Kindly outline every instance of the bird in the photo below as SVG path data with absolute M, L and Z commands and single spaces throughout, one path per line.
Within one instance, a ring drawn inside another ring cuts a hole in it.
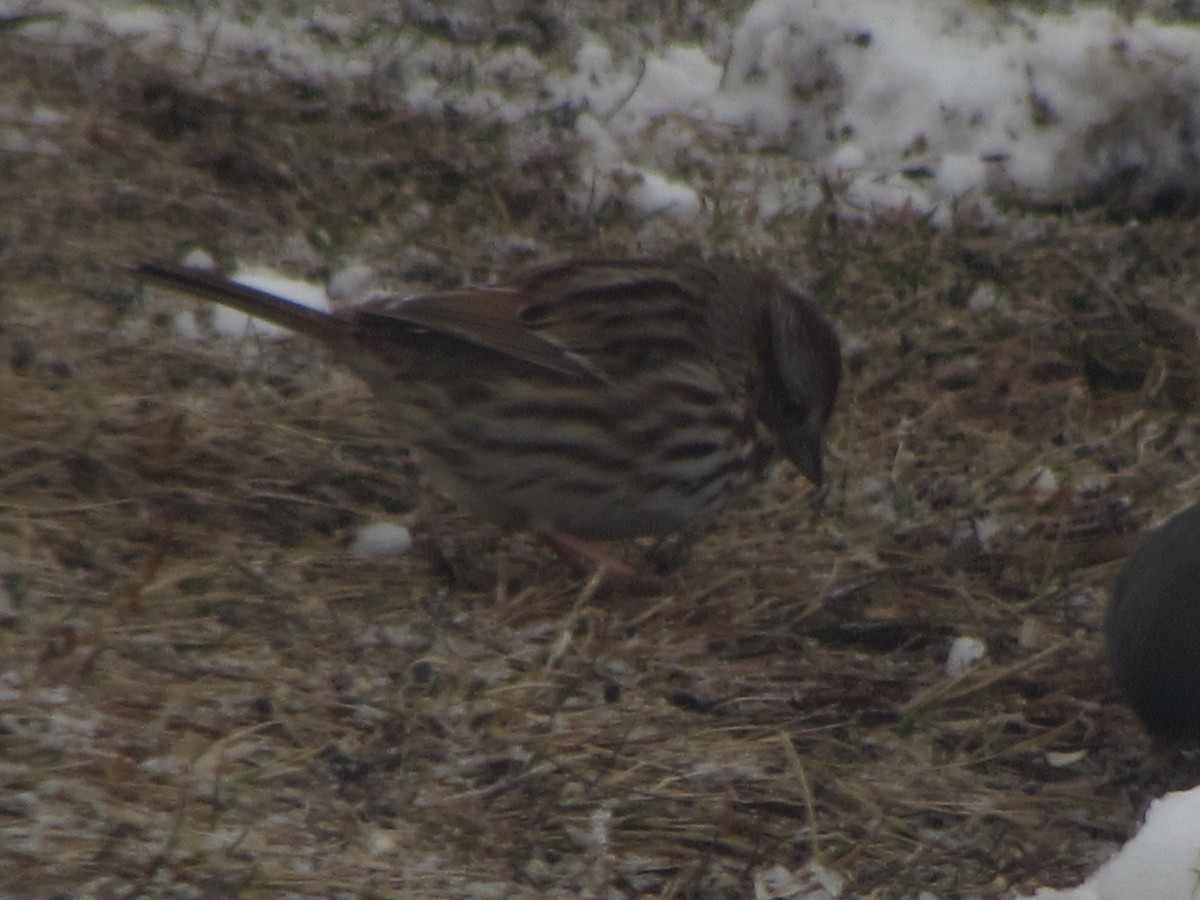
M 1146 537 L 1118 574 L 1104 624 L 1106 654 L 1116 680 L 1124 696 L 1151 737 L 1163 748 L 1200 739 L 1200 503 L 1181 511 Z
M 317 311 L 209 270 L 147 260 L 133 267 L 137 279 L 231 307 L 319 341 L 373 390 L 381 425 L 408 447 L 429 485 L 467 511 L 508 531 L 533 531 L 554 546 L 618 569 L 622 566 L 597 548 L 598 542 L 696 532 L 750 488 L 776 457 L 786 458 L 817 487 L 823 482 L 824 435 L 841 385 L 842 359 L 838 335 L 808 296 L 769 271 L 731 260 L 627 258 L 572 258 L 533 265 L 492 286 L 471 286 L 412 296 L 377 295 L 332 313 Z

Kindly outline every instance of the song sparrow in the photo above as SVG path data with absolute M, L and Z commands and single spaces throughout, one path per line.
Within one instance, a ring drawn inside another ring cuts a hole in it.
M 840 347 L 833 330 L 804 296 L 774 276 L 730 263 L 619 259 L 575 259 L 538 266 L 497 287 L 471 287 L 409 298 L 379 298 L 329 315 L 201 270 L 148 261 L 136 269 L 139 276 L 237 309 L 322 341 L 374 389 L 387 425 L 409 446 L 433 487 L 475 514 L 509 529 L 535 531 L 567 543 L 667 534 L 700 526 L 753 481 L 778 449 L 816 484 L 822 480 L 822 431 L 830 417 L 841 378 Z
M 1105 621 L 1105 643 L 1108 657 L 1119 687 L 1151 736 L 1164 745 L 1200 738 L 1200 503 L 1182 511 L 1148 536 L 1120 571 Z

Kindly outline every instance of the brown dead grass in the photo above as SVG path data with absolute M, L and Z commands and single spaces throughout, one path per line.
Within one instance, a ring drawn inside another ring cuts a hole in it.
M 572 213 L 561 194 L 569 146 L 533 161 L 508 158 L 502 131 L 325 96 L 204 94 L 123 58 L 98 90 L 57 56 L 5 35 L 0 92 L 15 106 L 39 101 L 71 113 L 56 155 L 4 151 L 0 396 L 0 661 L 0 891 L 32 896 L 749 896 L 756 872 L 819 861 L 848 879 L 847 897 L 1008 896 L 1015 887 L 1072 883 L 1134 829 L 1144 803 L 1168 786 L 1191 786 L 1195 771 L 1149 775 L 1140 768 L 1148 744 L 1117 697 L 1099 657 L 1098 627 L 1110 582 L 1147 520 L 1197 498 L 1196 225 L 1190 218 L 1112 224 L 1102 213 L 1014 218 L 1010 227 L 932 230 L 911 214 L 854 224 L 827 208 L 779 222 L 768 245 L 719 247 L 805 275 L 847 339 L 847 383 L 831 437 L 833 485 L 819 503 L 791 476 L 767 486 L 702 540 L 659 595 L 596 592 L 523 537 L 508 541 L 453 513 L 433 517 L 411 555 L 388 561 L 355 561 L 345 548 L 358 524 L 407 514 L 417 501 L 414 473 L 374 416 L 361 388 L 307 345 L 182 341 L 166 326 L 167 300 L 138 297 L 122 266 L 196 242 L 242 257 L 287 261 L 286 239 L 303 234 L 316 249 L 289 264 L 315 275 L 342 255 L 364 255 L 392 278 L 420 286 L 485 276 L 526 254 L 640 249 L 627 212 Z M 985 640 L 989 657 L 958 680 L 943 674 L 946 649 L 958 634 Z M 707 243 L 700 232 L 675 236 L 678 248 Z

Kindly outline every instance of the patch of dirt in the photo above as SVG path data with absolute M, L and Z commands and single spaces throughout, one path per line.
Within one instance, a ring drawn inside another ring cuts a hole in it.
M 753 247 L 734 222 L 681 230 L 649 246 L 628 209 L 576 210 L 563 195 L 575 150 L 564 143 L 522 153 L 504 128 L 285 85 L 253 92 L 202 91 L 135 60 L 118 58 L 98 88 L 74 63 L 12 33 L 0 34 L 0 102 L 14 112 L 40 104 L 68 114 L 52 148 L 7 142 L 0 152 L 0 422 L 0 854 L 0 891 L 35 896 L 748 896 L 756 872 L 818 861 L 847 878 L 847 897 L 1009 897 L 1017 888 L 1074 883 L 1134 830 L 1146 802 L 1166 789 L 1196 783 L 1194 760 L 1165 773 L 1143 768 L 1149 744 L 1118 697 L 1101 658 L 1099 627 L 1112 578 L 1151 520 L 1196 499 L 1200 454 L 1196 222 L 1178 217 L 1114 223 L 1100 210 L 937 229 L 904 212 L 866 223 L 840 217 L 836 203 L 784 217 Z M 405 290 L 481 279 L 533 256 L 701 249 L 757 258 L 809 285 L 846 340 L 847 379 L 831 433 L 831 488 L 818 499 L 788 470 L 703 538 L 655 596 L 593 590 L 541 547 L 448 512 L 423 520 L 413 552 L 395 560 L 355 560 L 346 547 L 359 524 L 409 514 L 421 499 L 414 468 L 377 419 L 363 388 L 304 342 L 184 340 L 170 324 L 188 302 L 139 291 L 124 270 L 135 261 L 196 245 L 319 278 L 358 258 Z M 982 639 L 988 657 L 956 680 L 943 672 L 955 636 Z

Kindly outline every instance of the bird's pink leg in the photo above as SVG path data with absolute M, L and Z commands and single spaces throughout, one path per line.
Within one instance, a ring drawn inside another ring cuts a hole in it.
M 639 577 L 638 571 L 626 562 L 608 553 L 596 543 L 589 542 L 560 531 L 545 532 L 543 536 L 548 545 L 565 561 L 582 574 L 587 574 L 590 568 L 599 566 L 610 574 L 620 579 L 635 579 Z

